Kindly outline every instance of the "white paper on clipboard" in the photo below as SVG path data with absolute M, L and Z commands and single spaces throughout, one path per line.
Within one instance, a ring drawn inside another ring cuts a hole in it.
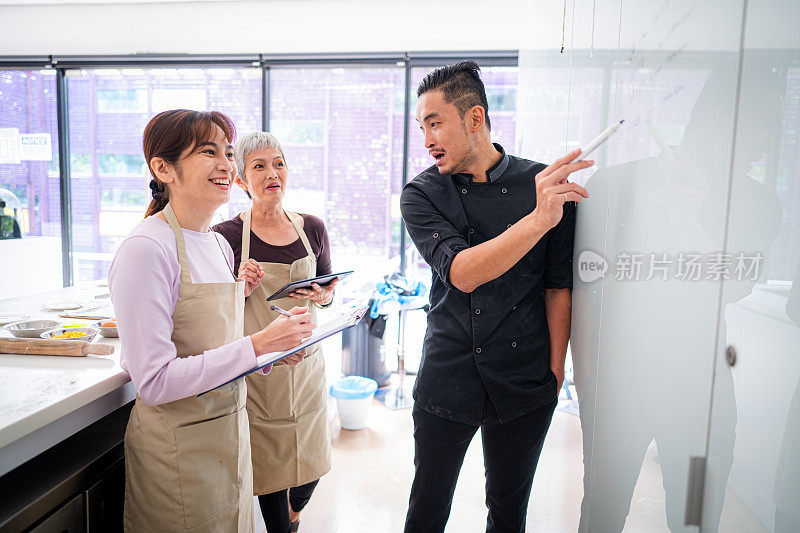
M 342 314 L 330 321 L 319 326 L 314 330 L 314 334 L 299 345 L 287 351 L 269 353 L 258 356 L 257 361 L 258 366 L 214 388 L 215 389 L 225 385 L 300 351 L 310 346 L 356 325 L 360 322 L 368 310 L 368 306 L 362 305 Z

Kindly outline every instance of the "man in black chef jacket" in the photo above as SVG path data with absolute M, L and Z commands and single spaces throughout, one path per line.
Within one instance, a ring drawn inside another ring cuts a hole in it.
M 589 196 L 583 187 L 566 181 L 570 173 L 593 165 L 592 161 L 568 164 L 579 152 L 570 153 L 550 166 L 508 155 L 500 145 L 491 143 L 487 100 L 476 62 L 464 61 L 454 65 L 441 67 L 428 74 L 419 86 L 416 116 L 434 164 L 405 186 L 401 198 L 401 210 L 410 236 L 432 270 L 431 304 L 421 363 L 414 390 L 415 473 L 405 527 L 405 532 L 443 531 L 448 518 L 455 486 L 467 447 L 476 431 L 481 428 L 486 475 L 487 532 L 523 532 L 534 473 L 563 378 L 570 323 L 575 203 Z

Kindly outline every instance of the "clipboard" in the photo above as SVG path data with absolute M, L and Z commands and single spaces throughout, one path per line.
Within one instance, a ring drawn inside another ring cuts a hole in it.
M 290 293 L 298 289 L 305 288 L 310 288 L 312 283 L 316 283 L 322 286 L 330 284 L 335 277 L 341 279 L 354 272 L 353 270 L 343 272 L 319 276 L 303 280 L 294 281 L 284 286 L 267 298 L 267 301 L 275 300 L 288 297 Z
M 369 308 L 366 304 L 355 308 L 351 311 L 340 315 L 334 319 L 317 327 L 314 334 L 297 346 L 287 351 L 269 353 L 258 356 L 256 367 L 216 387 L 198 395 L 200 396 L 259 370 L 271 364 L 287 357 L 325 339 L 352 327 L 356 326 L 363 318 Z

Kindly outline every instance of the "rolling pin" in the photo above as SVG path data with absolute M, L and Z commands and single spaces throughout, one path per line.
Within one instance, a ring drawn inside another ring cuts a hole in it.
M 109 355 L 113 353 L 115 348 L 113 346 L 105 344 L 92 344 L 88 342 L 64 340 L 0 338 L 0 353 L 36 355 L 47 355 L 70 356 L 82 357 L 90 354 L 97 355 Z

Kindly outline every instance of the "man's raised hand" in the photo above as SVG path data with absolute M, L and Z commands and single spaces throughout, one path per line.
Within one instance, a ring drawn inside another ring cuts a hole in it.
M 577 149 L 560 158 L 540 172 L 535 178 L 536 194 L 536 206 L 533 212 L 534 217 L 539 220 L 543 227 L 548 230 L 556 226 L 563 216 L 563 206 L 568 201 L 582 202 L 583 198 L 588 198 L 589 194 L 584 187 L 577 184 L 568 182 L 567 179 L 571 173 L 590 167 L 595 163 L 592 159 L 574 163 L 568 163 L 580 154 L 581 150 Z

